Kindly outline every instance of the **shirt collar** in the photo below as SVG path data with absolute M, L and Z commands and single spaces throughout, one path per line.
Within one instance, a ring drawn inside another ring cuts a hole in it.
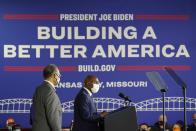
M 47 80 L 44 80 L 44 81 L 49 83 L 54 89 L 56 91 L 55 87 L 53 83 Z
M 92 94 L 85 86 L 84 89 L 88 92 L 91 97 L 92 95 Z

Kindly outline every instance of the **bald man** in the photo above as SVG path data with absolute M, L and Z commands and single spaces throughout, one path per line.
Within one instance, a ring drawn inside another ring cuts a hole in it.
M 95 76 L 90 75 L 86 77 L 84 81 L 84 88 L 81 89 L 77 95 L 74 102 L 74 120 L 73 131 L 99 131 L 100 129 L 98 122 L 106 115 L 109 114 L 106 112 L 105 111 L 100 114 L 97 113 L 97 110 L 96 105 L 93 101 L 93 99 L 92 95 L 98 92 L 100 87 L 100 84 L 98 78 Z
M 196 112 L 194 113 L 193 114 L 193 121 L 192 125 L 189 126 L 188 131 L 196 131 Z
M 152 131 L 163 131 L 163 115 L 161 114 L 158 119 L 158 122 L 155 123 L 151 130 Z M 169 125 L 167 123 L 167 118 L 165 115 L 165 121 L 164 119 L 165 123 L 165 130 L 167 131 L 171 131 L 171 129 Z
M 33 97 L 32 117 L 32 131 L 61 131 L 62 129 L 62 112 L 61 103 L 58 96 L 56 92 L 55 86 L 59 83 L 61 75 L 57 66 L 53 64 L 49 64 L 51 65 L 46 66 L 43 71 L 44 80 L 41 85 L 37 87 Z

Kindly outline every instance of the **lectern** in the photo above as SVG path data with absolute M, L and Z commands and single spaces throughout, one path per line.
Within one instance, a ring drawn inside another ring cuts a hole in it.
M 112 112 L 108 115 L 104 117 L 104 131 L 138 131 L 138 127 L 136 114 L 136 110 L 134 106 L 126 106 L 128 107 L 123 107 L 116 110 Z

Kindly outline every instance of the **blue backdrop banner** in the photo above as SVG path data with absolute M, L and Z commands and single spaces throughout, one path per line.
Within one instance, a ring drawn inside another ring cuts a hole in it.
M 1 82 L 0 95 L 0 128 L 5 127 L 7 118 L 14 118 L 17 123 L 24 127 L 31 127 L 29 124 L 29 113 L 33 94 L 37 86 L 41 84 L 43 80 L 42 71 L 45 66 L 49 64 L 55 64 L 59 67 L 62 77 L 60 83 L 56 89 L 62 104 L 63 116 L 63 126 L 69 126 L 73 117 L 73 106 L 74 99 L 79 90 L 83 87 L 83 82 L 86 76 L 91 74 L 96 75 L 101 83 L 101 89 L 97 94 L 93 94 L 99 113 L 105 110 L 109 112 L 124 106 L 124 101 L 117 95 L 121 92 L 130 97 L 132 101 L 131 105 L 136 107 L 138 120 L 138 124 L 145 122 L 152 125 L 157 121 L 159 115 L 162 114 L 162 103 L 161 92 L 156 90 L 146 75 L 146 72 L 158 72 L 165 82 L 168 89 L 165 100 L 166 112 L 168 119 L 168 123 L 172 124 L 179 120 L 183 120 L 183 97 L 182 88 L 171 77 L 166 70 L 166 67 L 173 70 L 183 81 L 187 88 L 187 120 L 189 125 L 192 121 L 192 113 L 196 111 L 196 90 L 195 86 L 196 62 L 194 56 L 196 56 L 196 37 L 194 36 L 196 32 L 196 2 L 193 0 L 169 0 L 159 1 L 155 0 L 143 1 L 138 0 L 104 1 L 23 1 L 7 1 L 1 0 L 0 5 L 0 78 Z

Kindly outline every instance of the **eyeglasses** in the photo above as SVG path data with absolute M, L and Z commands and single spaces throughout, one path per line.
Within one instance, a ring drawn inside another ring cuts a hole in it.
M 61 74 L 54 73 L 60 78 L 61 76 Z

